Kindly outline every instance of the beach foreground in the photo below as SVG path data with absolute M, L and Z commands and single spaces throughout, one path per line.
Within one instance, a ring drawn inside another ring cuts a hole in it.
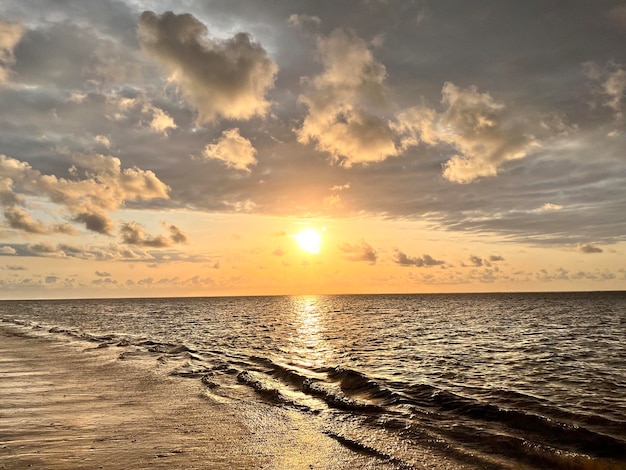
M 297 413 L 258 406 L 253 410 L 219 402 L 207 395 L 198 382 L 175 378 L 142 368 L 141 364 L 120 360 L 117 348 L 98 348 L 90 343 L 47 339 L 25 333 L 18 328 L 1 325 L 0 330 L 0 469 L 32 468 L 60 469 L 225 468 L 390 468 L 394 466 L 346 448 L 314 427 Z

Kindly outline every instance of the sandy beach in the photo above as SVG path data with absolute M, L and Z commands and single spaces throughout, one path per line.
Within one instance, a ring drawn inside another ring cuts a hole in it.
M 352 451 L 325 434 L 297 413 L 269 407 L 222 403 L 208 394 L 199 381 L 171 377 L 142 367 L 140 363 L 120 360 L 117 348 L 97 348 L 93 343 L 40 337 L 13 326 L 0 325 L 0 469 L 38 468 L 43 469 L 128 469 L 157 468 L 180 469 L 241 468 L 309 469 L 314 468 L 395 468 L 381 460 Z

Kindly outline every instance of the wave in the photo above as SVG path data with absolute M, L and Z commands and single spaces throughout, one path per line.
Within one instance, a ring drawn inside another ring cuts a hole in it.
M 482 468 L 487 468 L 492 456 L 541 468 L 596 469 L 625 468 L 626 446 L 623 423 L 595 414 L 581 414 L 561 409 L 545 399 L 511 390 L 454 387 L 454 391 L 435 384 L 393 381 L 371 376 L 362 371 L 343 366 L 309 369 L 268 357 L 174 342 L 159 341 L 148 337 L 117 334 L 91 334 L 76 328 L 30 324 L 17 319 L 1 320 L 52 335 L 61 335 L 98 344 L 96 348 L 120 348 L 119 360 L 152 357 L 173 376 L 199 380 L 208 391 L 222 390 L 225 376 L 252 390 L 268 403 L 314 413 L 324 412 L 331 424 L 327 434 L 345 446 L 387 461 L 400 468 L 412 468 L 410 464 L 387 449 L 374 447 L 352 436 L 347 436 L 332 428 L 332 422 L 357 419 L 363 426 L 447 452 L 462 460 L 478 459 Z

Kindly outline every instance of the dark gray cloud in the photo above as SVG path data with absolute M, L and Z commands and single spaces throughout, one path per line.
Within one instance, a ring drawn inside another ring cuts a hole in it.
M 601 248 L 588 243 L 586 244 L 582 244 L 577 247 L 578 251 L 588 254 L 601 253 L 604 251 Z
M 206 26 L 191 14 L 175 14 L 169 11 L 159 15 L 150 11 L 144 11 L 140 17 L 138 35 L 142 47 L 151 55 L 164 64 L 170 74 L 170 79 L 179 85 L 186 98 L 198 111 L 198 122 L 209 123 L 219 117 L 235 119 L 248 119 L 257 115 L 264 116 L 270 106 L 264 95 L 273 85 L 277 67 L 260 44 L 253 42 L 248 34 L 242 32 L 227 40 L 218 40 L 209 38 Z
M 169 230 L 169 236 L 159 235 L 153 236 L 148 234 L 142 226 L 135 222 L 122 223 L 119 231 L 120 237 L 123 243 L 129 245 L 133 245 L 156 248 L 162 248 L 171 246 L 173 244 L 182 244 L 187 243 L 187 236 L 178 226 L 163 224 Z
M 412 257 L 401 251 L 397 250 L 393 257 L 393 261 L 397 264 L 401 266 L 429 267 L 436 266 L 440 266 L 445 265 L 445 261 L 434 259 L 431 255 L 425 254 L 420 257 Z

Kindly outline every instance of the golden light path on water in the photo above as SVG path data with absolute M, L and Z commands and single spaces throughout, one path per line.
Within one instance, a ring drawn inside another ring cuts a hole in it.
M 333 347 L 325 338 L 326 331 L 324 318 L 325 314 L 320 296 L 301 296 L 292 298 L 292 310 L 294 313 L 294 320 L 296 323 L 295 336 L 290 339 L 293 344 L 293 359 L 300 366 L 309 369 L 314 369 L 324 367 L 334 363 L 335 356 Z

